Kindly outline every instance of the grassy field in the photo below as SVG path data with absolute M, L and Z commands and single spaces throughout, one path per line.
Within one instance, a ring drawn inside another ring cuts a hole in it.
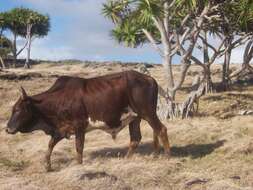
M 86 135 L 83 165 L 78 165 L 75 159 L 74 137 L 61 141 L 54 150 L 52 157 L 53 172 L 46 173 L 43 165 L 44 157 L 49 139 L 44 133 L 38 131 L 30 134 L 18 134 L 14 136 L 5 134 L 5 127 L 13 105 L 19 96 L 19 86 L 21 85 L 32 95 L 43 91 L 49 88 L 59 75 L 67 75 L 89 77 L 130 69 L 138 69 L 138 66 L 122 66 L 118 65 L 88 66 L 77 64 L 71 65 L 41 64 L 28 71 L 20 69 L 9 69 L 8 72 L 14 72 L 19 75 L 29 72 L 42 74 L 27 80 L 0 80 L 0 190 L 42 190 L 46 189 L 63 190 L 100 189 L 139 190 L 143 189 L 148 190 L 160 189 L 173 190 L 189 189 L 194 190 L 249 190 L 253 188 L 253 116 L 241 116 L 237 113 L 243 110 L 253 110 L 253 87 L 241 87 L 225 93 L 216 93 L 201 97 L 199 116 L 192 119 L 168 121 L 162 121 L 167 125 L 170 142 L 172 146 L 172 156 L 168 160 L 162 153 L 158 156 L 153 154 L 152 139 L 152 130 L 145 121 L 141 122 L 142 142 L 134 156 L 129 159 L 123 157 L 127 151 L 129 140 L 128 128 L 124 128 L 115 141 L 107 134 L 101 131 L 95 131 Z M 186 97 L 187 91 L 192 79 L 199 71 L 198 67 L 193 67 L 188 74 L 184 87 L 178 94 L 177 101 L 181 101 Z M 152 75 L 161 85 L 165 84 L 162 66 L 156 66 L 149 69 Z M 215 72 L 214 81 L 218 82 L 220 75 L 220 66 L 215 66 L 213 72 Z

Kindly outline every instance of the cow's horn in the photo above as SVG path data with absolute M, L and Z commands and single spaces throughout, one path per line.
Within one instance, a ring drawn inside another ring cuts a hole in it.
M 22 95 L 22 99 L 24 99 L 28 97 L 26 92 L 22 86 L 20 87 L 20 91 Z

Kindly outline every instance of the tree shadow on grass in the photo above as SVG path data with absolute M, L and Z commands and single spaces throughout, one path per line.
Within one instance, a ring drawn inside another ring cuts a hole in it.
M 221 140 L 216 142 L 207 144 L 192 144 L 180 147 L 173 147 L 171 148 L 172 156 L 179 157 L 187 157 L 189 156 L 194 159 L 203 157 L 210 154 L 216 149 L 224 145 L 225 141 L 226 140 Z
M 221 140 L 216 142 L 207 144 L 192 144 L 184 146 L 175 146 L 171 147 L 171 156 L 174 157 L 191 157 L 194 159 L 203 157 L 210 154 L 216 149 L 222 146 L 225 142 L 225 140 Z M 124 157 L 127 153 L 128 147 L 122 147 L 120 148 L 106 148 L 96 151 L 90 153 L 90 157 L 93 158 L 101 157 L 112 158 Z M 154 149 L 152 144 L 153 143 L 150 142 L 146 143 L 140 144 L 136 151 L 137 154 L 144 155 L 151 155 L 154 153 Z

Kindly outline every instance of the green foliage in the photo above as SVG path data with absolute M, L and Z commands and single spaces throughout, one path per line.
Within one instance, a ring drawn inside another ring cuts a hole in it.
M 131 22 L 125 21 L 123 24 L 119 25 L 113 29 L 111 35 L 120 43 L 125 43 L 126 46 L 131 47 L 136 47 L 137 44 L 140 44 L 144 42 L 145 41 L 145 37 L 142 32 L 140 27 L 137 26 L 139 25 L 134 24 Z
M 24 49 L 23 47 L 18 53 L 17 51 L 16 42 L 17 36 L 19 36 L 24 37 L 24 38 L 29 36 L 29 42 L 31 42 L 31 37 L 42 37 L 47 35 L 49 31 L 50 27 L 50 20 L 48 15 L 43 15 L 37 12 L 30 9 L 21 7 L 22 8 L 18 8 L 10 9 L 12 10 L 6 12 L 0 13 L 0 36 L 2 36 L 3 32 L 3 31 L 7 29 L 13 33 L 14 37 L 12 46 L 11 47 L 10 45 L 15 61 L 17 57 Z M 1 48 L 1 55 L 5 55 L 6 56 L 9 52 L 9 48 Z M 31 45 L 29 45 L 30 49 Z
M 0 28 L 1 32 L 7 28 L 7 25 L 5 15 L 4 13 L 0 13 Z
M 26 35 L 27 27 L 28 24 L 32 24 L 32 29 L 31 34 L 32 36 L 41 37 L 47 35 L 48 32 L 50 28 L 50 21 L 49 16 L 46 15 L 46 16 L 27 8 L 15 8 L 7 12 L 3 13 L 7 26 L 8 29 L 12 31 L 12 32 L 24 37 Z
M 171 19 L 168 19 L 170 23 L 171 30 L 178 29 L 181 23 L 184 18 L 188 13 L 192 13 L 192 18 L 196 17 L 201 12 L 200 5 L 204 6 L 207 1 L 205 0 L 176 0 L 175 4 L 170 8 L 168 12 L 165 12 L 164 5 L 166 1 L 162 0 L 110 0 L 104 4 L 102 12 L 104 16 L 110 19 L 115 25 L 115 27 L 112 32 L 112 36 L 119 42 L 131 47 L 136 47 L 147 42 L 147 40 L 141 29 L 147 29 L 154 37 L 158 44 L 162 39 L 156 26 L 155 28 L 154 18 L 162 21 L 166 14 Z
M 1 13 L 2 19 L 3 19 L 5 23 L 5 27 L 7 28 L 14 33 L 16 33 L 16 34 L 20 32 L 21 32 L 22 26 L 22 13 L 16 9 L 12 9 L 11 11 L 7 12 Z
M 112 32 L 112 36 L 119 42 L 131 47 L 136 47 L 148 41 L 146 39 L 141 29 L 145 29 L 152 33 L 152 35 L 156 37 L 155 41 L 160 42 L 160 36 L 158 31 L 154 24 L 154 18 L 162 20 L 166 16 L 170 17 L 169 22 L 170 30 L 178 30 L 185 16 L 190 13 L 191 17 L 187 23 L 190 27 L 196 17 L 201 13 L 205 6 L 210 1 L 204 0 L 176 0 L 172 7 L 171 6 L 167 14 L 164 10 L 164 3 L 167 2 L 171 3 L 173 0 L 164 1 L 166 0 L 110 0 L 104 4 L 102 12 L 104 16 L 110 19 L 115 25 L 115 27 Z M 243 31 L 248 32 L 253 30 L 253 0 L 236 0 L 232 1 L 228 0 L 211 0 L 211 5 L 223 4 L 215 11 L 209 15 L 211 19 L 206 19 L 204 29 L 209 31 L 214 34 L 235 34 Z M 213 15 L 221 16 L 224 19 L 219 19 Z
M 237 15 L 239 15 L 236 21 L 239 25 L 239 27 L 242 31 L 249 32 L 253 32 L 253 1 L 251 0 L 241 0 L 235 5 L 237 8 Z
M 10 40 L 7 38 L 3 36 L 1 36 L 0 39 L 0 55 L 2 58 L 6 58 L 7 57 L 9 53 L 11 53 L 12 44 Z
M 252 28 L 253 22 L 253 1 L 251 0 L 238 0 L 230 1 L 226 0 L 228 1 L 224 1 L 223 6 L 219 7 L 219 11 L 222 17 L 222 20 L 218 20 L 214 21 L 209 25 L 208 29 L 213 32 L 214 31 L 219 32 L 226 36 L 238 34 L 242 32 L 252 32 L 253 30 L 253 26 Z
M 129 5 L 128 4 L 128 1 L 120 1 L 122 2 L 116 1 L 110 1 L 106 4 L 103 4 L 103 8 L 102 11 L 103 15 L 104 15 L 109 18 L 115 23 L 119 23 L 121 20 L 121 15 L 125 10 L 125 6 Z

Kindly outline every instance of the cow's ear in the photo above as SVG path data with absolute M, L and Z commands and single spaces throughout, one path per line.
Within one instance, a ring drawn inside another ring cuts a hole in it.
M 26 92 L 22 86 L 20 87 L 21 97 L 23 100 L 24 100 L 28 98 L 28 96 Z

